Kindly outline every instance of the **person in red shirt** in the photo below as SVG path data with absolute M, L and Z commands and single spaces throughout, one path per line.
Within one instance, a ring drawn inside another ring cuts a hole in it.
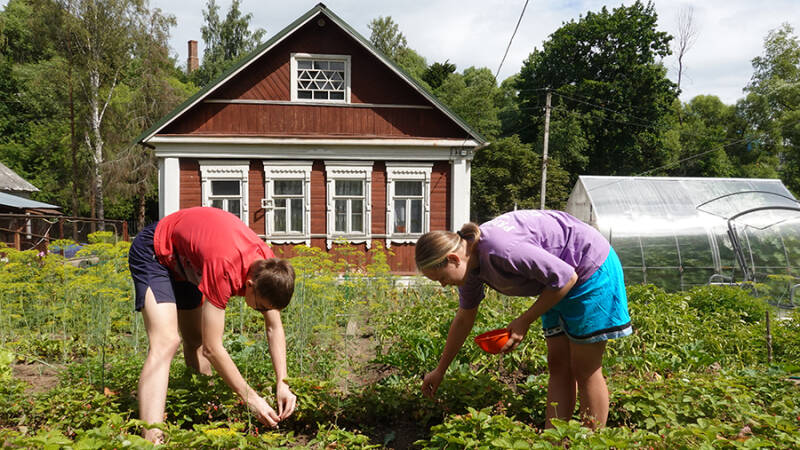
M 185 364 L 201 373 L 210 375 L 212 366 L 262 423 L 274 427 L 294 411 L 297 399 L 287 385 L 286 344 L 280 311 L 288 305 L 294 290 L 294 270 L 288 261 L 276 258 L 268 245 L 235 215 L 217 208 L 197 207 L 178 211 L 143 229 L 134 239 L 129 252 L 129 265 L 136 292 L 136 310 L 142 312 L 149 341 L 148 353 L 142 369 L 138 389 L 140 419 L 149 423 L 163 422 L 171 361 L 182 340 Z M 271 357 L 276 375 L 276 411 L 246 382 L 223 345 L 225 308 L 230 296 L 243 296 L 247 305 L 263 314 Z M 144 437 L 154 442 L 163 441 L 161 430 L 152 428 L 145 430 Z

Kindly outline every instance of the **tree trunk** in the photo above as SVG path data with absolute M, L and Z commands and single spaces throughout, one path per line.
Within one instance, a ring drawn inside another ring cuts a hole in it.
M 104 207 L 103 184 L 102 165 L 103 161 L 103 146 L 104 144 L 100 128 L 101 125 L 103 112 L 101 112 L 99 97 L 100 81 L 100 74 L 96 69 L 92 69 L 89 74 L 90 87 L 89 106 L 89 131 L 86 135 L 87 144 L 92 152 L 94 167 L 94 181 L 95 201 L 97 217 L 100 220 L 99 225 L 99 230 L 104 230 Z
M 146 196 L 144 192 L 139 194 L 138 203 L 137 226 L 136 232 L 141 231 L 144 227 L 145 223 L 146 203 Z

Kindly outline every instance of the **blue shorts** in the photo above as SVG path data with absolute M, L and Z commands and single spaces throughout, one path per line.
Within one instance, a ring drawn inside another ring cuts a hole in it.
M 627 298 L 621 264 L 615 252 L 611 247 L 607 259 L 589 279 L 579 285 L 574 286 L 562 300 L 542 316 L 542 324 L 545 337 L 554 337 L 565 333 L 571 341 L 581 343 L 593 343 L 626 336 L 632 334 L 632 327 L 627 305 Z
M 194 309 L 202 303 L 202 294 L 194 284 L 186 281 L 176 281 L 167 268 L 158 262 L 154 252 L 153 236 L 157 224 L 150 224 L 139 232 L 131 245 L 128 257 L 130 272 L 134 282 L 135 292 L 135 309 L 139 312 L 145 305 L 145 296 L 148 286 L 152 291 L 157 303 L 175 303 L 178 309 Z

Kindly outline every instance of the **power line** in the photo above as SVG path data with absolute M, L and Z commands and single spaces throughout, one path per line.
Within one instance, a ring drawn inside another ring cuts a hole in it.
M 499 65 L 497 71 L 495 75 L 495 80 L 497 80 L 500 71 L 509 51 L 511 45 L 516 34 L 528 4 L 529 0 L 526 0 L 514 30 L 510 39 L 507 47 Z

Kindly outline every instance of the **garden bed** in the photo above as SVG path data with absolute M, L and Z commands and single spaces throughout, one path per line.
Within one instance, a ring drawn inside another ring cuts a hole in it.
M 168 397 L 165 448 L 454 448 L 488 446 L 494 448 L 673 448 L 800 447 L 800 391 L 794 378 L 800 373 L 800 327 L 797 313 L 771 324 L 773 363 L 767 361 L 765 313 L 770 306 L 736 288 L 706 287 L 679 293 L 667 293 L 651 286 L 629 286 L 629 300 L 635 335 L 609 343 L 604 368 L 612 395 L 608 427 L 593 433 L 577 421 L 555 422 L 556 428 L 543 431 L 547 384 L 545 344 L 535 323 L 523 344 L 512 355 L 487 355 L 467 340 L 433 401 L 420 395 L 421 375 L 435 367 L 457 304 L 456 290 L 425 283 L 396 286 L 381 259 L 343 279 L 337 274 L 349 268 L 333 256 L 310 249 L 293 260 L 298 275 L 295 298 L 282 315 L 287 338 L 290 385 L 298 397 L 298 410 L 276 430 L 265 429 L 250 415 L 219 378 L 191 374 L 178 354 L 174 360 Z M 132 290 L 126 262 L 127 243 L 87 245 L 77 256 L 98 259 L 94 265 L 66 266 L 61 256 L 6 250 L 0 273 L 0 445 L 11 448 L 75 446 L 92 448 L 149 447 L 139 436 L 142 424 L 136 420 L 136 388 L 147 345 L 141 316 L 132 310 Z M 268 395 L 274 378 L 260 316 L 233 298 L 226 313 L 225 346 L 252 387 Z M 481 307 L 473 334 L 504 326 L 530 304 L 528 300 L 489 294 Z

